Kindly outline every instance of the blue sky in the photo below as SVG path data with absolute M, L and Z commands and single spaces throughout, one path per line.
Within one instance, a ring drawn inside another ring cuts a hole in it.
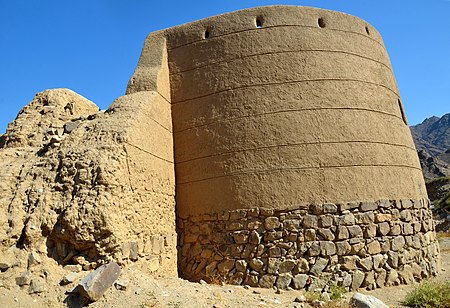
M 0 0 L 0 133 L 4 132 L 8 122 L 13 120 L 21 108 L 31 100 L 37 92 L 50 88 L 67 87 L 93 101 L 104 110 L 118 97 L 124 94 L 126 85 L 136 66 L 145 38 L 150 32 L 211 16 L 240 9 L 264 5 L 282 4 L 312 6 L 345 12 L 362 18 L 377 28 L 382 35 L 389 53 L 410 124 L 415 124 L 432 115 L 440 116 L 450 111 L 450 0 L 427 0 L 421 1 L 391 0 L 365 1 L 361 0 L 329 1 L 248 1 L 242 0 L 204 1 L 84 0 L 73 1 L 57 0 L 30 1 L 20 0 Z

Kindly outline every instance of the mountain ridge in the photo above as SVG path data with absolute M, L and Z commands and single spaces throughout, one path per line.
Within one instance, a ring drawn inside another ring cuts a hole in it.
M 428 193 L 429 198 L 435 205 L 438 212 L 447 213 L 450 208 L 449 203 L 450 197 L 450 112 L 440 117 L 434 116 L 427 118 L 421 123 L 410 127 L 417 150 Z
M 424 150 L 433 156 L 441 159 L 448 163 L 450 163 L 449 155 L 441 155 L 450 150 L 450 112 L 440 117 L 434 116 L 427 118 L 421 123 L 411 126 L 412 135 L 418 151 Z

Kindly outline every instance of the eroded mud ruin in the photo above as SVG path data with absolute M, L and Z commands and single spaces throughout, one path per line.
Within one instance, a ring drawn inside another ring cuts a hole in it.
M 351 289 L 380 287 L 419 280 L 437 273 L 439 250 L 420 166 L 388 55 L 379 32 L 365 21 L 347 14 L 307 7 L 273 6 L 238 11 L 151 33 L 146 40 L 137 68 L 129 83 L 125 96 L 118 98 L 106 112 L 99 112 L 94 104 L 67 90 L 54 90 L 41 93 L 23 110 L 1 138 L 1 217 L 3 247 L 16 244 L 46 253 L 63 264 L 78 263 L 88 268 L 110 259 L 123 263 L 139 261 L 144 269 L 158 275 L 179 275 L 188 279 L 266 287 L 319 289 L 334 281 Z

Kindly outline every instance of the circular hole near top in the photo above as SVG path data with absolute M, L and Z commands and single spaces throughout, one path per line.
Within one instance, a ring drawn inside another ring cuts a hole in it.
M 204 38 L 206 39 L 210 37 L 210 34 L 209 29 L 206 29 L 204 33 Z
M 319 27 L 324 28 L 325 26 L 325 22 L 323 18 L 321 17 L 319 18 L 318 19 L 318 23 Z
M 366 25 L 365 30 L 368 36 L 369 34 L 370 36 L 370 32 L 368 27 Z
M 255 23 L 256 21 L 256 27 L 258 28 L 262 28 L 263 24 L 263 20 L 262 17 L 258 16 L 260 17 L 257 17 Z

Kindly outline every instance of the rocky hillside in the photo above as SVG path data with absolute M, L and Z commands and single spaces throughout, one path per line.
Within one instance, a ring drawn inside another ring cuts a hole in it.
M 422 169 L 423 174 L 426 181 L 429 181 L 433 179 L 449 176 L 450 174 L 450 164 L 436 156 L 434 156 L 426 150 L 422 149 L 423 150 L 418 150 L 418 154 L 420 161 Z
M 426 180 L 450 175 L 450 112 L 441 117 L 434 116 L 426 119 L 421 123 L 410 128 L 417 148 L 423 171 Z
M 448 113 L 439 118 L 435 116 L 426 119 L 421 123 L 411 127 L 412 134 L 418 150 L 424 150 L 428 152 L 434 157 L 438 157 L 443 160 L 450 160 L 450 155 L 444 155 L 449 154 L 450 146 L 450 113 Z M 446 162 L 450 164 L 450 161 Z
M 450 190 L 450 112 L 441 117 L 434 116 L 426 119 L 421 123 L 411 127 L 412 134 L 416 145 L 424 177 L 426 181 L 427 189 L 430 200 L 434 202 L 438 209 L 449 210 Z

